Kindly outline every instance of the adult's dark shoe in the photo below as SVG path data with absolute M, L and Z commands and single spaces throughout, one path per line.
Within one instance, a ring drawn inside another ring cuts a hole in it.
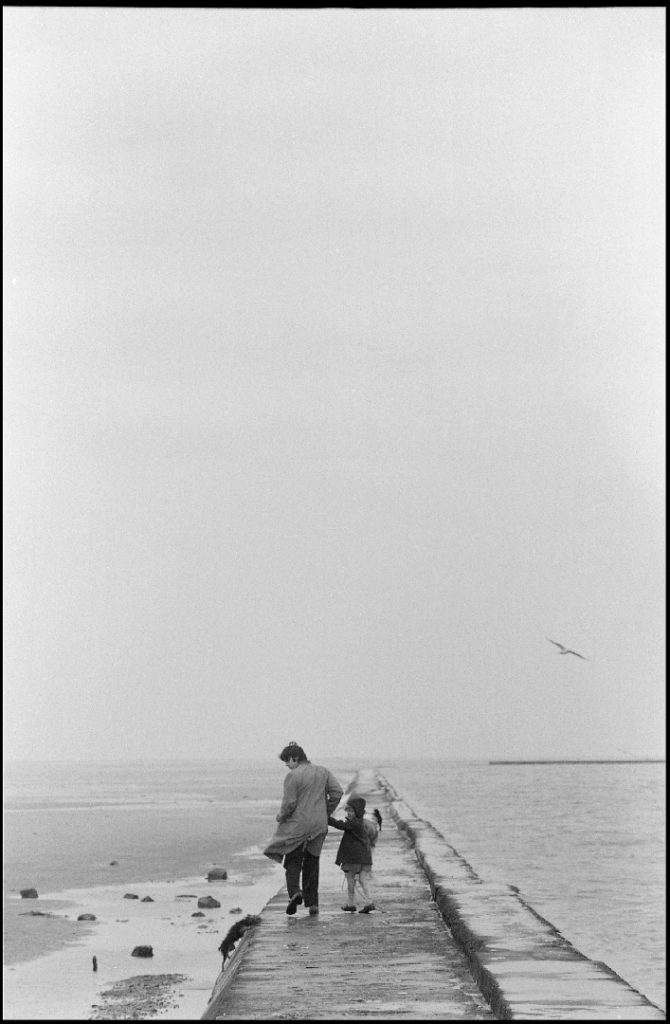
M 363 914 L 367 914 L 376 909 L 374 904 L 370 903 L 371 904 L 367 904 L 358 912 Z
M 290 899 L 286 908 L 286 915 L 295 915 L 298 905 L 303 904 L 303 899 L 302 895 L 299 891 Z
M 313 905 L 309 907 L 309 914 L 310 916 L 314 916 L 319 914 L 319 907 L 315 905 Z
M 352 905 L 346 905 L 341 907 L 341 909 L 346 912 L 354 912 L 356 911 L 356 907 Z

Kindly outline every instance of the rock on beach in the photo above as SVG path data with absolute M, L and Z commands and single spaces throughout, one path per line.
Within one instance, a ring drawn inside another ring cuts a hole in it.
M 219 867 L 214 867 L 208 871 L 207 878 L 208 882 L 227 879 L 227 870 Z
M 219 908 L 221 905 L 219 901 L 210 896 L 198 898 L 197 906 L 200 908 Z

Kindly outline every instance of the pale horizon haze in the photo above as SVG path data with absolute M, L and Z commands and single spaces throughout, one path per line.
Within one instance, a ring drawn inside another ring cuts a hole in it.
M 88 8 L 4 7 L 4 758 L 83 760 L 272 758 L 294 738 L 316 763 L 331 758 L 663 758 L 665 753 L 665 13 L 664 7 L 437 9 Z M 552 639 L 584 656 L 561 655 Z

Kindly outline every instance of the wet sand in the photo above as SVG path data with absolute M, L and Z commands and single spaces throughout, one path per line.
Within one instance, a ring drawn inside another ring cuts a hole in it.
M 6 955 L 3 976 L 4 1019 L 31 1020 L 148 1019 L 155 1016 L 168 1020 L 198 1020 L 204 1011 L 222 965 L 218 945 L 234 922 L 249 913 L 258 913 L 283 883 L 281 868 L 257 881 L 251 876 L 210 883 L 202 876 L 170 881 L 115 884 L 48 894 L 36 900 L 14 899 L 8 904 L 14 931 L 11 956 Z M 213 896 L 222 907 L 198 910 L 197 903 L 201 896 Z M 137 945 L 152 946 L 152 958 L 131 957 Z M 81 913 L 95 914 L 96 922 L 76 921 Z M 138 899 L 124 899 L 125 893 L 134 893 Z M 93 956 L 97 961 L 97 971 L 93 971 Z M 46 949 L 53 950 L 46 955 L 38 955 Z M 142 902 L 147 895 L 153 902 Z
M 34 960 L 48 953 L 57 951 L 68 945 L 80 945 L 91 932 L 95 923 L 78 922 L 72 915 L 71 904 L 66 911 L 62 902 L 39 899 L 33 900 L 10 901 L 5 908 L 3 962 L 6 966 Z

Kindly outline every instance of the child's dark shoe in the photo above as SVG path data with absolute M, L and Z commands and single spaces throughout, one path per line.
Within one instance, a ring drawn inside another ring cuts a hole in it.
M 341 909 L 346 912 L 354 912 L 356 911 L 356 907 L 352 905 L 346 905 L 341 907 Z

